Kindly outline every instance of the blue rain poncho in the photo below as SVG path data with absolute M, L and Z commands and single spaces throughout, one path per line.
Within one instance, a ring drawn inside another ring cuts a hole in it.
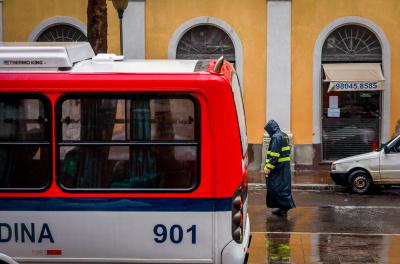
M 270 173 L 267 180 L 267 198 L 266 196 L 267 207 L 274 208 L 288 209 L 296 207 L 292 197 L 291 186 L 290 150 L 289 139 L 287 135 L 281 131 L 277 123 L 273 119 L 267 123 L 264 129 L 267 131 L 271 139 L 268 149 L 265 167 L 270 169 Z

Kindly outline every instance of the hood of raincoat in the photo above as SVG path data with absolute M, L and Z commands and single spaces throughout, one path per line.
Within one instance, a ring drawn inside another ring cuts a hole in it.
M 265 129 L 271 138 L 273 134 L 274 135 L 277 131 L 281 131 L 280 130 L 279 126 L 275 120 L 271 120 L 265 125 L 264 129 L 264 131 Z

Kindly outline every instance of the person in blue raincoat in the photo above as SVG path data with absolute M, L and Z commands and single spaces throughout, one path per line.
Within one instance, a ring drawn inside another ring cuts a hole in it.
M 267 207 L 274 208 L 272 212 L 277 215 L 285 215 L 288 210 L 296 206 L 292 197 L 291 186 L 290 150 L 289 140 L 288 136 L 280 130 L 279 126 L 276 121 L 270 119 L 264 128 L 268 133 L 271 139 L 268 149 L 264 169 L 267 185 L 267 195 L 266 199 Z

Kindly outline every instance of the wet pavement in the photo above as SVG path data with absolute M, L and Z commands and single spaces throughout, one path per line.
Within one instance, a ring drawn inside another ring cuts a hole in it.
M 345 192 L 321 191 L 293 191 L 293 195 L 298 207 L 290 211 L 286 217 L 279 217 L 271 214 L 270 209 L 265 208 L 265 190 L 251 190 L 249 194 L 249 212 L 251 220 L 251 227 L 253 238 L 250 250 L 249 263 L 362 263 L 400 263 L 400 189 L 389 189 L 381 192 L 368 195 L 358 195 Z
M 273 234 L 269 233 L 265 234 L 253 234 L 251 253 L 248 263 L 272 263 L 276 264 L 281 263 L 330 263 L 334 264 L 357 263 L 400 263 L 400 237 L 397 235 L 364 235 L 320 234 Z

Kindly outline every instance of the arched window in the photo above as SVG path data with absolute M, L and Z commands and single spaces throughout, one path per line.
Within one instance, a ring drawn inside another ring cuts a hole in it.
M 381 99 L 382 93 L 377 89 L 352 89 L 359 86 L 358 84 L 347 82 L 343 78 L 343 84 L 348 85 L 351 89 L 343 90 L 328 90 L 330 83 L 326 77 L 326 71 L 322 76 L 322 101 L 321 105 L 322 121 L 322 156 L 323 160 L 330 161 L 371 151 L 379 147 L 381 126 L 380 122 L 381 118 Z M 332 64 L 339 64 L 334 66 L 350 78 L 357 75 L 356 69 L 366 67 L 365 63 L 378 64 L 382 63 L 382 50 L 380 41 L 374 33 L 367 28 L 357 25 L 346 25 L 338 28 L 328 35 L 322 48 L 321 60 L 325 70 Z M 361 85 L 368 85 L 372 88 L 377 83 L 369 82 Z
M 224 58 L 232 63 L 235 63 L 235 51 L 234 46 L 232 41 L 226 32 L 219 28 L 211 25 L 200 25 L 192 28 L 185 33 L 180 40 L 177 47 L 176 58 L 179 59 L 215 59 L 221 56 L 224 56 Z
M 57 24 L 59 25 L 54 25 L 49 27 L 42 32 L 37 38 L 36 41 L 41 42 L 48 42 L 55 41 L 60 42 L 81 41 L 87 41 L 87 38 L 83 32 L 77 28 L 71 25 L 65 24 Z
M 373 62 L 382 62 L 382 51 L 380 42 L 373 32 L 364 27 L 356 25 L 348 25 L 339 28 L 331 33 L 327 38 L 323 46 L 322 53 L 322 62 Z

